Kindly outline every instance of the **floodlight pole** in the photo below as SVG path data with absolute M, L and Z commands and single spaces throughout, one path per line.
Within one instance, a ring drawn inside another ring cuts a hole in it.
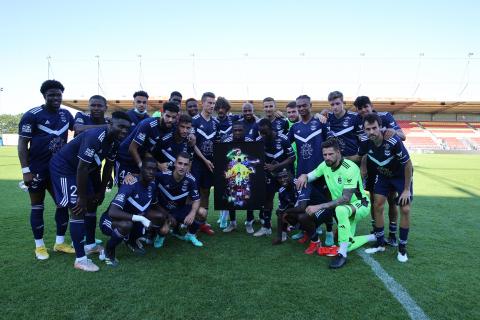
M 419 58 L 417 66 L 416 74 L 415 79 L 416 86 L 412 94 L 412 98 L 415 96 L 421 84 L 420 81 L 420 74 L 422 62 L 422 58 L 424 57 L 424 53 L 419 53 Z
M 97 60 L 97 94 L 100 94 L 100 79 L 99 81 L 100 73 L 100 57 L 101 56 L 97 55 L 95 57 Z
M 467 61 L 465 69 L 465 73 L 466 81 L 465 85 L 458 95 L 459 99 L 461 96 L 464 92 L 468 86 L 469 84 L 469 72 L 470 58 L 475 54 L 471 52 L 467 54 Z
M 48 81 L 50 79 L 51 63 L 51 56 L 48 56 L 46 57 L 47 61 L 47 77 Z
M 193 95 L 196 96 L 196 72 L 195 57 L 195 53 L 191 53 L 190 55 L 192 58 L 192 83 Z
M 363 70 L 363 66 L 365 55 L 365 53 L 363 52 L 361 53 L 360 54 L 360 65 L 358 79 L 357 96 L 360 95 L 360 91 L 362 86 L 362 80 Z

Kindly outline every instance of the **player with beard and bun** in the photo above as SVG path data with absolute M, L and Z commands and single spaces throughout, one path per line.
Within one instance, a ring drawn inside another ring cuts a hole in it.
M 153 210 L 153 206 L 156 202 L 156 191 L 155 178 L 157 171 L 157 165 L 156 160 L 150 157 L 143 158 L 143 164 L 139 178 L 133 184 L 121 184 L 118 192 L 112 201 L 108 209 L 102 216 L 100 220 L 100 228 L 103 233 L 111 238 L 106 242 L 105 259 L 105 263 L 109 266 L 115 267 L 119 264 L 115 254 L 115 249 L 121 242 L 125 240 L 127 244 L 134 242 L 142 235 L 143 228 L 151 228 L 153 222 L 150 217 L 156 216 L 156 222 L 160 221 L 161 224 L 157 224 L 157 231 L 160 231 L 164 235 L 168 233 L 168 213 L 157 210 Z M 141 244 L 135 247 L 128 246 L 135 252 L 140 253 L 145 253 Z M 148 211 L 151 215 L 146 215 Z M 156 212 L 154 215 L 152 211 Z
M 111 176 L 119 142 L 127 135 L 130 124 L 130 120 L 127 114 L 123 112 L 113 112 L 112 121 L 106 128 L 99 128 L 91 129 L 79 135 L 55 154 L 50 162 L 50 169 L 56 205 L 70 209 L 70 231 L 77 258 L 74 264 L 74 268 L 86 271 L 98 271 L 98 267 L 86 256 L 91 253 L 99 253 L 104 249 L 95 243 L 95 226 L 90 226 L 94 219 L 85 219 L 85 214 L 88 208 L 94 205 L 100 205 L 104 200 L 106 186 Z M 102 174 L 101 184 L 96 194 L 89 175 L 100 168 L 104 159 L 106 159 Z M 85 247 L 81 242 L 86 235 Z
M 357 113 L 346 111 L 342 93 L 338 91 L 334 91 L 328 94 L 328 101 L 331 107 L 331 111 L 327 115 L 327 125 L 334 136 L 336 137 L 341 149 L 342 156 L 357 163 L 361 162 L 358 153 L 359 144 L 358 141 L 357 132 L 359 129 L 357 118 Z
M 292 166 L 295 156 L 291 147 L 291 145 L 287 137 L 274 129 L 274 123 L 270 119 L 264 118 L 259 121 L 258 124 L 260 135 L 257 139 L 257 141 L 263 141 L 265 150 L 265 166 L 266 196 L 263 208 L 260 212 L 260 218 L 263 219 L 263 227 L 252 235 L 258 237 L 271 234 L 271 218 L 273 207 L 273 200 L 279 187 L 275 177 L 278 172 L 284 168 L 292 170 Z
M 143 91 L 138 91 L 133 94 L 134 101 L 133 99 L 133 104 L 134 108 L 128 111 L 127 110 L 127 114 L 131 120 L 131 125 L 130 132 L 132 132 L 141 121 L 149 118 L 148 112 L 148 100 L 149 96 L 147 92 Z
M 355 236 L 356 226 L 358 222 L 369 214 L 370 206 L 367 195 L 363 188 L 362 178 L 358 166 L 353 162 L 343 157 L 341 153 L 339 144 L 335 138 L 331 138 L 322 144 L 322 150 L 324 161 L 315 169 L 307 174 L 302 174 L 297 180 L 297 189 L 305 187 L 307 183 L 324 176 L 329 190 L 331 194 L 332 201 L 315 205 L 309 205 L 306 209 L 306 214 L 313 216 L 318 220 L 318 224 L 322 223 L 328 215 L 324 213 L 328 209 L 334 210 L 334 214 L 338 224 L 338 238 L 339 248 L 338 253 L 334 259 L 330 262 L 330 268 L 337 269 L 343 267 L 347 260 L 347 252 L 355 249 L 370 241 L 374 241 L 374 235 Z
M 123 184 L 123 180 L 129 173 L 138 174 L 142 165 L 141 159 L 145 154 L 147 152 L 151 153 L 155 147 L 156 144 L 167 134 L 173 131 L 176 120 L 179 110 L 178 106 L 172 103 L 168 102 L 163 105 L 164 111 L 161 118 L 148 118 L 141 122 L 135 129 L 120 145 L 118 154 L 119 154 L 116 164 L 116 179 L 119 185 Z
M 288 132 L 289 128 L 289 124 L 286 118 L 276 116 L 277 111 L 275 99 L 268 97 L 263 99 L 263 104 L 265 116 L 265 119 L 268 119 L 272 124 L 272 129 L 276 132 L 286 135 Z
M 165 209 L 173 219 L 174 229 L 173 234 L 197 247 L 202 247 L 203 243 L 197 239 L 196 234 L 202 224 L 204 224 L 207 214 L 206 210 L 200 207 L 200 197 L 195 179 L 188 171 L 190 164 L 190 156 L 182 151 L 177 157 L 174 166 L 174 170 L 156 173 L 156 182 L 158 189 L 157 193 L 158 197 L 159 206 Z M 177 231 L 182 224 L 188 229 L 186 235 L 182 238 Z M 191 199 L 191 204 L 187 204 L 187 199 Z M 159 242 L 163 245 L 163 238 Z
M 406 136 L 391 114 L 388 112 L 376 112 L 373 107 L 369 97 L 365 96 L 358 96 L 354 103 L 358 114 L 359 130 L 357 134 L 361 142 L 368 142 L 368 137 L 363 129 L 363 120 L 366 115 L 373 113 L 378 114 L 382 122 L 382 130 L 384 130 L 384 139 L 389 140 L 393 135 L 397 135 L 402 141 L 406 141 Z M 389 236 L 385 243 L 396 248 L 398 244 L 396 235 L 397 229 L 398 211 L 395 199 L 396 195 L 393 191 L 387 198 L 389 209 L 388 207 L 389 225 Z M 372 227 L 375 228 L 374 203 L 374 187 L 376 175 L 376 165 L 367 156 L 366 161 L 366 185 L 365 189 L 370 192 L 370 198 L 372 205 L 371 211 L 372 223 Z
M 197 182 L 200 192 L 201 202 L 200 206 L 208 212 L 210 189 L 213 185 L 213 146 L 214 142 L 218 141 L 218 121 L 212 117 L 215 103 L 215 95 L 211 92 L 205 92 L 202 96 L 201 102 L 202 104 L 202 112 L 192 118 L 192 124 L 195 131 L 196 142 L 195 153 L 191 171 Z M 215 234 L 210 225 L 206 223 L 202 223 L 199 230 L 209 235 Z
M 323 160 L 323 155 L 319 151 L 323 142 L 331 135 L 327 126 L 311 114 L 311 98 L 307 95 L 301 95 L 296 100 L 298 111 L 300 115 L 300 121 L 293 124 L 289 131 L 288 137 L 291 143 L 295 142 L 297 149 L 296 160 L 297 158 L 297 177 L 303 174 L 307 174 L 317 167 Z M 329 195 L 324 179 L 323 178 L 308 184 L 305 197 L 309 199 L 309 204 L 316 204 L 328 201 Z M 326 245 L 333 245 L 332 221 L 328 221 L 327 226 Z M 309 237 L 315 239 L 319 238 L 314 234 L 301 234 L 292 236 L 292 239 L 302 238 L 300 242 L 305 243 Z M 311 241 L 309 247 L 306 251 L 307 254 L 314 254 L 316 246 L 320 245 L 320 241 Z M 306 219 L 311 219 L 311 217 L 306 217 Z
M 385 252 L 384 225 L 383 210 L 387 198 L 390 193 L 394 192 L 398 193 L 397 203 L 400 208 L 400 220 L 399 241 L 397 259 L 400 263 L 408 261 L 406 246 L 409 232 L 411 203 L 413 198 L 413 184 L 412 180 L 413 172 L 413 166 L 407 150 L 398 136 L 394 135 L 385 140 L 384 134 L 381 130 L 382 126 L 382 120 L 377 114 L 372 113 L 364 117 L 364 130 L 368 137 L 369 141 L 361 145 L 360 154 L 364 159 L 367 157 L 375 164 L 377 173 L 374 186 L 375 235 L 377 239 L 377 246 L 366 250 L 367 253 Z M 366 161 L 362 159 L 362 172 L 366 172 Z
M 61 83 L 55 80 L 47 80 L 41 86 L 40 91 L 46 101 L 43 105 L 27 111 L 22 117 L 19 123 L 18 155 L 22 170 L 24 184 L 28 187 L 31 205 L 30 221 L 36 247 L 35 252 L 36 258 L 40 260 L 48 259 L 49 255 L 43 239 L 44 231 L 44 221 L 43 217 L 45 194 L 47 190 L 53 198 L 53 193 L 49 169 L 49 163 L 53 155 L 60 150 L 67 141 L 68 130 L 73 130 L 74 120 L 71 114 L 61 107 L 62 97 L 65 88 Z M 61 207 L 57 207 L 55 217 L 57 228 L 54 251 L 68 253 L 74 253 L 73 248 L 63 242 L 68 224 L 68 209 Z

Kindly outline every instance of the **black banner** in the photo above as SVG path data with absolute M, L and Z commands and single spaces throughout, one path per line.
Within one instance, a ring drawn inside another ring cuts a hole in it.
M 214 147 L 214 204 L 215 210 L 226 210 L 233 209 L 237 210 L 248 209 L 252 210 L 259 209 L 263 206 L 265 197 L 264 147 L 263 142 L 230 142 L 228 143 L 217 143 Z

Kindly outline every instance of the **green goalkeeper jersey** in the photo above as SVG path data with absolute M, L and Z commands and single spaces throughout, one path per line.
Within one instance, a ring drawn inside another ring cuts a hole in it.
M 341 197 L 344 189 L 356 189 L 349 203 L 352 204 L 357 201 L 367 197 L 366 193 L 363 186 L 360 170 L 355 163 L 347 159 L 342 159 L 339 167 L 334 170 L 326 165 L 324 160 L 318 167 L 308 174 L 308 180 L 309 182 L 319 178 L 319 177 L 324 176 L 333 200 L 337 199 Z

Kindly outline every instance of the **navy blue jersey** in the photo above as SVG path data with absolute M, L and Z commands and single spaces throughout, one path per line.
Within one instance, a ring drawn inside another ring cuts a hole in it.
M 51 161 L 61 175 L 76 175 L 79 161 L 81 160 L 90 164 L 90 172 L 97 170 L 102 164 L 102 160 L 107 159 L 114 162 L 118 146 L 118 144 L 114 141 L 109 143 L 106 138 L 107 132 L 107 128 L 93 128 L 79 135 L 67 144 L 58 152 L 54 156 Z
M 254 140 L 247 136 L 246 135 L 242 141 L 237 141 L 233 139 L 233 134 L 229 134 L 228 136 L 224 137 L 224 138 L 221 142 L 225 143 L 232 142 L 253 142 Z
M 90 114 L 88 114 L 81 112 L 77 112 L 74 119 L 75 120 L 75 124 L 86 125 L 93 125 L 106 124 L 105 118 L 104 120 L 103 118 L 101 123 L 98 123 L 94 122 Z M 77 135 L 76 133 L 75 136 Z
M 373 111 L 381 118 L 382 122 L 382 129 L 394 129 L 395 131 L 401 129 L 400 127 L 395 120 L 392 114 L 388 112 L 379 112 Z M 358 113 L 357 118 L 358 125 L 357 128 L 357 133 L 356 133 L 358 137 L 361 142 L 369 140 L 367 135 L 364 131 L 364 126 L 363 119 Z
M 288 158 L 295 158 L 295 155 L 288 137 L 278 132 L 273 140 L 267 142 L 260 135 L 257 139 L 257 141 L 264 141 L 265 151 L 265 163 L 280 163 L 284 161 Z
M 73 130 L 74 120 L 69 111 L 61 108 L 55 112 L 48 112 L 45 106 L 40 106 L 27 111 L 22 117 L 19 123 L 19 136 L 30 140 L 30 144 L 28 156 L 29 167 L 32 172 L 37 173 L 48 171 L 49 162 L 53 155 L 59 151 L 67 142 L 68 130 Z
M 279 118 L 275 117 L 273 121 L 271 121 L 273 130 L 277 132 L 277 133 L 281 133 L 285 135 L 288 134 L 289 126 L 287 119 L 283 118 Z
M 137 150 L 141 158 L 147 152 L 152 152 L 155 146 L 164 135 L 173 131 L 174 127 L 170 129 L 166 128 L 160 118 L 152 117 L 153 118 L 148 118 L 142 121 L 138 124 L 133 132 L 131 132 L 129 136 L 122 141 L 119 148 L 119 160 L 124 163 L 131 163 L 135 165 L 133 160 L 128 150 L 132 141 L 135 141 L 139 146 Z
M 259 130 L 257 122 L 256 122 L 254 118 L 252 121 L 247 121 L 243 118 L 242 117 L 239 121 L 244 124 L 245 134 L 253 140 L 255 141 L 255 140 L 259 135 Z
M 218 117 L 214 118 L 217 120 L 218 124 L 219 141 L 221 141 L 227 136 L 231 133 L 232 126 L 234 122 L 240 119 L 240 116 L 236 115 L 228 115 L 223 119 Z
M 125 184 L 121 185 L 118 192 L 115 197 L 110 204 L 117 206 L 125 212 L 135 215 L 143 215 L 147 210 L 151 204 L 156 203 L 156 186 L 155 182 L 150 182 L 146 187 L 140 181 L 136 181 L 133 185 Z
M 196 144 L 199 149 L 202 153 L 205 158 L 209 160 L 213 160 L 213 143 L 218 140 L 218 129 L 219 129 L 217 120 L 212 117 L 208 121 L 200 114 L 198 114 L 192 118 L 192 126 L 195 131 L 196 140 Z
M 333 112 L 329 112 L 327 116 L 327 125 L 332 134 L 338 139 L 342 155 L 346 157 L 356 155 L 358 154 L 358 150 L 359 144 L 357 134 L 358 130 L 360 129 L 358 125 L 358 114 L 350 111 L 346 111 L 344 115 L 340 118 L 336 117 Z
M 147 113 L 141 114 L 138 113 L 134 110 L 136 109 L 132 109 L 126 112 L 129 117 L 131 121 L 130 133 L 131 132 L 132 132 L 139 123 L 144 120 L 150 117 L 149 116 Z
M 156 160 L 162 163 L 167 162 L 175 162 L 176 158 L 181 152 L 185 152 L 191 156 L 192 158 L 193 154 L 193 147 L 189 146 L 187 138 L 182 138 L 180 142 L 175 141 L 175 134 L 171 132 L 164 135 L 155 146 L 152 153 Z
M 296 143 L 297 153 L 297 176 L 303 174 L 307 174 L 315 169 L 323 161 L 323 157 L 321 145 L 331 135 L 328 131 L 328 127 L 313 116 L 309 122 L 305 123 L 301 121 L 294 123 L 290 129 L 288 136 L 289 140 Z
M 292 184 L 284 188 L 283 186 L 279 188 L 278 194 L 279 204 L 278 209 L 282 210 L 283 211 L 290 208 L 294 208 L 297 202 L 298 196 L 300 192 L 301 191 L 297 190 L 295 185 L 293 184 Z
M 398 136 L 394 135 L 389 140 L 383 140 L 381 145 L 377 147 L 372 140 L 361 144 L 359 155 L 363 156 L 366 154 L 368 158 L 376 167 L 378 173 L 390 178 L 395 177 L 399 177 L 404 175 L 404 168 L 409 159 L 410 159 L 409 154 L 401 140 Z
M 178 209 L 186 205 L 186 201 L 189 196 L 192 201 L 200 199 L 196 181 L 194 177 L 189 172 L 178 182 L 174 179 L 172 171 L 158 172 L 156 178 L 156 183 L 158 187 L 157 195 L 159 204 L 168 210 L 173 210 Z

